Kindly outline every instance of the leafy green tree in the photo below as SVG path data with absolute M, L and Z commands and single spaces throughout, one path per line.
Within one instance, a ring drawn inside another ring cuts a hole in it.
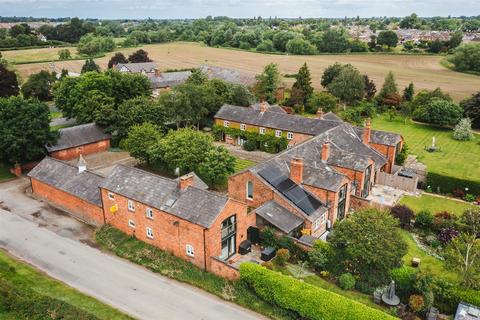
M 414 84 L 412 82 L 406 87 L 405 88 L 403 92 L 403 100 L 409 102 L 413 101 L 414 96 L 415 92 Z
M 264 67 L 262 74 L 256 76 L 257 84 L 256 82 L 255 91 L 256 95 L 261 99 L 265 99 L 267 101 L 272 104 L 276 102 L 276 92 L 280 83 L 280 73 L 278 69 L 278 65 L 274 63 L 270 63 Z
M 322 271 L 326 271 L 330 268 L 330 264 L 334 255 L 331 245 L 328 243 L 320 240 L 316 240 L 314 244 L 312 249 L 308 254 L 309 261 L 313 268 L 318 272 Z
M 197 170 L 198 174 L 204 182 L 205 181 L 208 185 L 223 185 L 226 183 L 227 177 L 235 172 L 235 163 L 236 159 L 230 155 L 229 151 L 222 146 L 216 148 L 214 147 L 207 151 L 203 160 L 198 166 Z
M 114 117 L 115 103 L 114 98 L 109 96 L 105 93 L 99 90 L 90 90 L 85 92 L 83 96 L 76 102 L 76 113 L 75 118 L 78 123 L 84 123 L 95 122 L 102 126 L 107 126 L 111 122 Z
M 273 52 L 274 50 L 274 48 L 272 40 L 268 40 L 268 39 L 263 41 L 256 47 L 256 51 L 261 52 Z
M 349 41 L 349 46 L 350 52 L 368 52 L 368 46 L 365 42 L 360 40 L 355 39 Z
M 187 78 L 186 83 L 189 84 L 200 85 L 205 84 L 208 80 L 208 76 L 199 69 L 195 69 L 191 72 L 193 73 Z
M 84 62 L 86 63 L 82 66 L 81 73 L 92 72 L 100 72 L 100 68 L 95 62 L 93 59 L 88 59 Z
M 398 225 L 398 220 L 391 216 L 389 213 L 375 209 L 367 209 L 351 215 L 349 219 L 345 219 L 337 224 L 329 240 L 336 255 L 336 259 L 339 263 L 342 272 L 351 272 L 357 275 L 360 281 L 372 287 L 385 284 L 390 280 L 389 274 L 391 270 L 402 265 L 402 258 L 407 252 L 407 245 L 400 235 Z
M 435 40 L 429 43 L 428 46 L 428 51 L 432 53 L 439 53 L 445 50 L 446 50 L 444 42 L 438 39 L 435 39 Z
M 108 64 L 108 68 L 110 69 L 114 67 L 116 65 L 120 63 L 128 63 L 128 61 L 124 54 L 120 52 L 118 52 L 109 60 Z
M 17 76 L 14 71 L 9 70 L 4 63 L 0 63 L 0 98 L 3 97 L 8 97 L 18 95 L 19 91 L 19 87 L 18 83 Z
M 245 86 L 238 84 L 233 84 L 231 88 L 231 97 L 229 102 L 233 105 L 246 107 L 251 105 L 254 99 L 253 95 L 250 92 Z
M 373 80 L 372 80 L 367 76 L 369 75 L 364 75 L 365 85 L 365 97 L 368 101 L 372 101 L 375 96 L 377 89 L 376 90 L 376 85 Z
M 401 29 L 416 29 L 420 28 L 421 24 L 421 21 L 417 14 L 413 13 L 411 15 L 406 17 L 402 19 L 399 25 Z
M 473 139 L 472 122 L 469 118 L 462 118 L 455 127 L 454 130 L 453 136 L 455 140 L 460 140 L 464 141 Z
M 48 106 L 44 103 L 37 100 L 27 100 L 21 97 L 11 97 L 9 98 L 0 98 L 0 159 L 14 163 L 21 163 L 36 160 L 45 155 L 45 144 L 55 142 L 56 134 L 50 131 L 50 116 Z
M 311 84 L 311 77 L 310 72 L 306 63 L 304 63 L 295 76 L 296 80 L 292 87 L 292 90 L 295 89 L 300 91 L 302 95 L 301 104 L 305 105 L 308 100 L 311 96 L 314 90 Z
M 345 65 L 342 69 L 338 76 L 328 85 L 328 91 L 344 103 L 344 110 L 346 105 L 350 105 L 357 101 L 361 100 L 365 94 L 365 87 L 364 78 L 356 68 L 349 65 Z
M 324 71 L 321 80 L 321 85 L 326 89 L 328 85 L 333 82 L 334 78 L 338 76 L 344 66 L 341 64 L 337 62 L 334 63 L 334 64 L 327 67 Z
M 281 52 L 285 52 L 286 50 L 286 46 L 289 40 L 291 40 L 299 36 L 295 33 L 290 31 L 280 31 L 274 35 L 272 41 L 273 41 L 273 45 L 275 49 Z
M 310 43 L 309 41 L 304 39 L 300 37 L 295 37 L 297 38 L 292 39 L 287 42 L 286 49 L 288 53 L 298 55 L 314 55 L 317 51 L 315 46 Z
M 62 49 L 58 51 L 58 55 L 60 60 L 66 60 L 71 59 L 71 54 L 70 50 L 66 49 Z
M 448 45 L 450 49 L 453 49 L 457 47 L 462 43 L 463 37 L 463 33 L 460 31 L 455 31 L 451 36 L 448 42 Z
M 445 261 L 447 266 L 460 273 L 462 280 L 462 284 L 467 288 L 480 289 L 480 238 L 473 234 L 466 233 L 462 233 L 453 239 L 445 249 Z
M 169 122 L 175 124 L 178 130 L 183 124 L 188 127 L 192 122 L 191 116 L 192 112 L 192 108 L 190 104 L 190 100 L 188 96 L 182 92 L 171 91 L 161 95 L 159 98 L 159 102 L 164 108 L 166 116 Z
M 460 103 L 460 104 L 464 111 L 464 116 L 468 117 L 473 120 L 472 121 L 472 126 L 475 128 L 480 128 L 480 91 L 471 96 L 471 97 L 464 100 Z
M 94 56 L 104 52 L 109 52 L 114 50 L 115 44 L 113 38 L 109 37 L 99 37 L 92 34 L 85 34 L 80 40 L 78 44 L 77 49 L 78 53 L 89 56 Z
M 52 87 L 56 80 L 56 73 L 50 73 L 47 71 L 43 70 L 38 73 L 30 75 L 27 81 L 23 85 L 21 89 L 22 95 L 26 98 L 34 97 L 39 99 L 41 101 L 48 101 L 52 99 Z
M 466 231 L 468 233 L 480 236 L 480 209 L 472 207 L 464 211 L 460 218 L 460 222 L 462 223 L 463 227 Z
M 333 29 L 329 29 L 324 32 L 318 37 L 315 38 L 319 40 L 314 41 L 317 46 L 319 52 L 338 53 L 345 52 L 349 47 L 349 43 L 346 34 L 344 30 Z
M 396 47 L 398 43 L 398 38 L 397 34 L 393 31 L 389 30 L 385 31 L 381 31 L 378 36 L 377 41 L 378 45 L 386 45 L 389 49 L 392 47 Z
M 418 92 L 418 93 L 415 97 L 412 102 L 412 112 L 419 108 L 420 107 L 427 105 L 433 98 L 437 98 L 451 102 L 453 101 L 451 97 L 446 93 L 443 92 L 440 88 L 436 88 L 435 90 L 430 91 L 426 90 L 422 90 Z
M 335 111 L 337 106 L 338 102 L 337 98 L 328 92 L 314 92 L 310 97 L 307 102 L 306 107 L 306 111 L 310 113 L 315 114 L 320 108 L 324 112 L 328 112 Z
M 141 49 L 140 49 L 128 56 L 128 61 L 131 63 L 136 63 L 149 62 L 153 61 L 148 57 L 148 53 L 145 50 Z
M 389 71 L 389 72 L 385 78 L 384 82 L 380 91 L 378 95 L 377 96 L 377 101 L 382 104 L 385 103 L 385 99 L 394 94 L 398 94 L 398 89 L 393 72 Z
M 448 59 L 453 64 L 456 71 L 471 71 L 480 72 L 480 44 L 466 44 L 458 47 L 454 50 L 453 55 Z
M 414 119 L 425 122 L 439 125 L 443 126 L 448 125 L 452 125 L 457 124 L 461 117 L 463 112 L 462 108 L 456 104 L 439 98 L 434 98 L 426 105 L 418 108 L 414 111 L 413 115 Z
M 121 147 L 128 151 L 132 157 L 133 157 L 144 163 L 151 163 L 149 158 L 150 154 L 149 152 L 151 148 L 158 144 L 162 136 L 161 133 L 160 128 L 150 122 L 146 122 L 141 124 L 135 124 L 129 128 L 127 138 L 121 141 Z

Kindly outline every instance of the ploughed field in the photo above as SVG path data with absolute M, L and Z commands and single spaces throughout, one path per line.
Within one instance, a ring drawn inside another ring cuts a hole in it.
M 278 63 L 283 74 L 294 74 L 305 61 L 312 72 L 313 85 L 320 90 L 320 79 L 324 69 L 333 62 L 349 63 L 357 67 L 361 72 L 369 75 L 375 82 L 379 90 L 388 71 L 393 71 L 401 89 L 413 81 L 417 89 L 432 89 L 439 87 L 451 94 L 454 99 L 458 101 L 470 95 L 480 89 L 480 77 L 473 75 L 455 72 L 440 65 L 441 56 L 363 54 L 300 56 L 265 54 L 236 50 L 209 47 L 196 43 L 176 42 L 172 43 L 145 45 L 141 47 L 148 51 L 149 55 L 158 65 L 161 70 L 187 68 L 195 67 L 204 63 L 231 68 L 253 75 L 259 73 L 265 65 L 271 62 Z M 60 48 L 46 48 L 3 52 L 4 57 L 12 62 L 45 60 L 58 58 L 57 52 Z M 16 65 L 17 69 L 24 78 L 31 73 L 40 71 L 42 69 L 52 70 L 52 62 Z M 55 68 L 58 73 L 64 68 L 79 73 L 84 60 L 69 61 L 53 62 Z M 109 53 L 104 57 L 96 59 L 97 63 L 104 69 L 113 53 Z M 138 49 L 134 48 L 116 49 L 126 55 Z M 284 78 L 285 83 L 289 85 L 293 82 L 293 78 Z M 75 49 L 70 47 L 72 55 L 76 55 Z

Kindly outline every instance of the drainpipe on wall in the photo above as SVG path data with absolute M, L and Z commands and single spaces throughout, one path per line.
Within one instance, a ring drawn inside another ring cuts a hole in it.
M 207 255 L 206 238 L 205 233 L 206 229 L 204 227 L 203 232 L 204 249 L 203 252 L 204 250 L 204 270 L 207 271 L 208 271 L 207 268 Z

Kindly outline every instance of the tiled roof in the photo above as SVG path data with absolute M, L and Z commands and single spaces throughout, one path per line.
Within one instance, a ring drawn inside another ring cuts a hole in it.
M 88 144 L 108 139 L 112 136 L 103 132 L 105 131 L 99 126 L 94 123 L 89 123 L 66 128 L 64 128 L 59 130 L 59 138 L 55 145 L 45 145 L 48 152 L 58 151 Z
M 151 83 L 152 89 L 158 89 L 162 88 L 173 87 L 183 83 L 190 77 L 191 73 L 190 71 L 181 71 L 179 72 L 172 72 L 162 73 L 158 75 L 153 74 L 148 76 Z
M 256 82 L 254 77 L 240 72 L 236 70 L 215 66 L 205 65 L 201 65 L 200 70 L 207 75 L 210 80 L 214 78 L 224 80 L 224 81 L 236 84 L 241 84 L 247 86 L 251 86 Z
M 271 112 L 283 113 L 285 114 L 287 113 L 281 106 L 277 105 L 271 105 L 266 102 L 264 102 L 267 106 L 267 110 Z M 256 103 L 250 106 L 250 107 L 254 109 L 255 110 L 260 111 L 260 109 L 261 103 Z
M 334 113 L 332 112 L 328 112 L 323 115 L 323 119 L 328 120 L 334 121 L 338 121 L 343 122 L 343 120 Z
M 401 135 L 395 133 L 383 131 L 375 130 L 371 130 L 371 133 L 370 140 L 372 143 L 385 145 L 392 146 L 396 146 L 401 140 Z M 361 136 L 363 132 L 364 128 L 356 127 L 355 128 L 357 134 Z
M 47 157 L 46 157 L 34 168 L 29 172 L 28 176 L 41 182 L 70 194 L 100 207 L 102 206 L 100 191 L 99 186 L 104 178 L 87 170 L 79 173 L 78 168 L 62 161 Z
M 311 135 L 317 135 L 339 125 L 337 121 L 322 120 L 295 115 L 284 114 L 276 112 L 267 111 L 263 113 L 256 109 L 229 105 L 225 104 L 220 109 L 215 116 L 216 118 L 263 127 L 273 128 L 282 130 Z
M 288 234 L 289 233 L 303 224 L 303 219 L 294 214 L 276 202 L 272 200 L 265 203 L 261 206 L 255 210 L 256 214 L 264 219 L 282 231 Z
M 136 168 L 121 165 L 117 165 L 101 185 L 101 187 L 152 207 L 166 212 L 188 221 L 206 228 L 210 227 L 227 203 L 228 198 L 214 193 L 191 186 L 184 190 L 179 190 L 177 181 L 159 176 Z
M 114 68 L 119 71 L 120 70 L 124 67 L 128 69 L 130 72 L 135 73 L 139 73 L 143 71 L 147 72 L 151 72 L 155 70 L 157 67 L 156 63 L 152 62 L 146 62 L 142 63 L 121 63 L 117 64 Z

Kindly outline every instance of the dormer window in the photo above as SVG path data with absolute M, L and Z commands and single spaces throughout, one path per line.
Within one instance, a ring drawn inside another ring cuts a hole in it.
M 224 127 L 228 128 L 229 126 L 229 121 L 224 121 Z
M 259 129 L 259 133 L 263 135 L 264 133 L 265 135 L 266 129 L 264 127 L 260 127 Z

